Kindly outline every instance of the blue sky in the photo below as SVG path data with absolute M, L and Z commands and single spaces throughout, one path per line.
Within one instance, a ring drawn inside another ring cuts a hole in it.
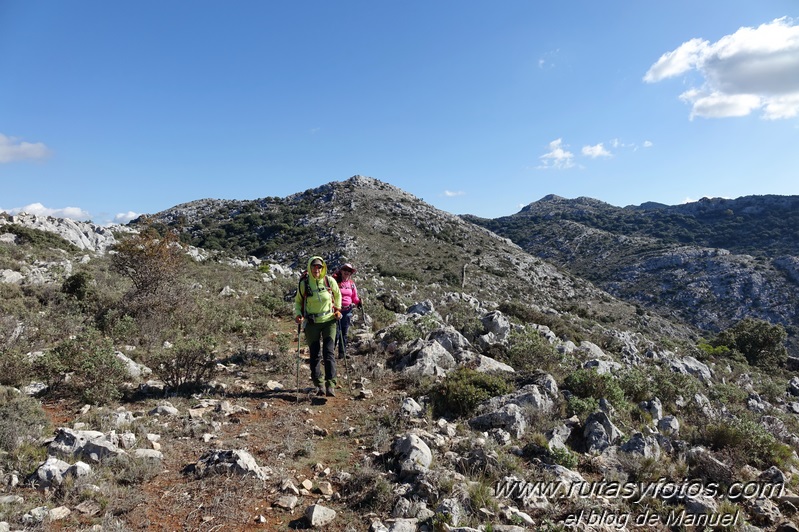
M 107 224 L 201 198 L 251 199 L 287 195 L 359 174 L 391 183 L 445 211 L 493 218 L 511 214 L 546 195 L 588 196 L 619 206 L 655 201 L 673 205 L 707 196 L 736 197 L 753 194 L 799 195 L 799 4 L 795 1 L 708 0 L 575 2 L 437 0 L 381 1 L 188 1 L 0 0 L 0 209 L 73 217 Z

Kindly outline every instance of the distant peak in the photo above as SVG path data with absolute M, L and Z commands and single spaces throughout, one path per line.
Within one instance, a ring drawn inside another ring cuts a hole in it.
M 354 185 L 373 185 L 379 182 L 377 179 L 371 177 L 365 176 L 359 174 L 355 174 L 345 182 Z
M 539 202 L 543 202 L 547 201 L 551 202 L 556 201 L 563 201 L 567 199 L 558 195 L 553 194 L 549 194 L 540 199 Z

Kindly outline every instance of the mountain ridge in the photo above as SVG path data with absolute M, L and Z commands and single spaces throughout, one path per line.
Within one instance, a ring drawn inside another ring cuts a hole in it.
M 706 198 L 694 203 L 673 206 L 617 207 L 598 201 L 547 197 L 529 205 L 514 215 L 489 220 L 468 216 L 464 217 L 512 240 L 529 252 L 592 282 L 623 300 L 640 305 L 652 311 L 675 315 L 712 335 L 747 316 L 783 325 L 788 330 L 791 344 L 796 345 L 799 290 L 797 273 L 799 249 L 799 196 L 761 195 L 734 199 Z
M 493 299 L 495 291 L 526 294 L 532 306 L 567 308 L 582 308 L 581 312 L 605 312 L 599 309 L 614 307 L 610 313 L 631 326 L 643 319 L 632 305 L 616 301 L 606 293 L 579 279 L 565 274 L 549 263 L 533 257 L 510 240 L 431 205 L 397 187 L 370 177 L 354 176 L 348 180 L 330 183 L 282 198 L 264 198 L 214 204 L 218 210 L 191 218 L 184 204 L 147 217 L 145 222 L 169 230 L 179 230 L 185 243 L 214 250 L 217 240 L 208 235 L 218 235 L 218 242 L 232 243 L 224 251 L 250 255 L 297 269 L 303 268 L 309 254 L 319 254 L 331 263 L 354 262 L 361 271 L 398 277 L 419 286 L 431 283 Z M 662 322 L 657 329 L 666 330 L 672 327 Z M 675 336 L 687 338 L 685 331 L 675 332 Z M 205 206 L 209 200 L 200 200 Z

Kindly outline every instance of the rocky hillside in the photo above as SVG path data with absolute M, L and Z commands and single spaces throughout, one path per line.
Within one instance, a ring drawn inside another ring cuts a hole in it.
M 784 532 L 798 529 L 799 360 L 778 361 L 750 355 L 779 351 L 781 338 L 762 326 L 738 330 L 726 344 L 700 344 L 693 328 L 622 301 L 526 252 L 505 238 L 445 213 L 381 181 L 357 177 L 282 198 L 241 201 L 201 200 L 137 221 L 137 232 L 119 237 L 113 253 L 86 252 L 56 235 L 13 223 L 0 226 L 0 268 L 19 274 L 0 283 L 0 530 L 315 530 L 375 532 L 629 530 L 644 526 L 653 530 L 706 529 Z M 309 376 L 308 351 L 293 319 L 290 299 L 301 267 L 310 253 L 321 253 L 332 263 L 354 261 L 365 308 L 356 314 L 346 358 L 339 359 L 336 396 L 317 397 Z M 30 275 L 33 263 L 57 260 L 45 279 Z
M 656 313 L 678 317 L 712 335 L 749 316 L 784 326 L 789 334 L 792 350 L 796 350 L 799 307 L 799 197 L 753 196 L 734 200 L 704 199 L 694 203 L 676 206 L 653 204 L 620 208 L 587 197 L 571 200 L 548 195 L 511 216 L 489 220 L 469 216 L 463 217 L 511 239 L 527 251 L 594 283 L 619 298 Z
M 634 306 L 618 300 L 587 282 L 534 257 L 509 240 L 432 206 L 392 185 L 365 176 L 355 176 L 343 182 L 334 182 L 284 198 L 271 197 L 247 201 L 202 200 L 180 205 L 131 224 L 138 227 L 145 223 L 180 231 L 184 242 L 198 247 L 242 255 L 254 255 L 259 259 L 302 270 L 309 256 L 319 253 L 333 265 L 352 261 L 362 272 L 381 277 L 392 277 L 406 282 L 407 291 L 399 296 L 411 300 L 424 298 L 429 286 L 466 292 L 487 300 L 499 301 L 509 298 L 537 311 L 567 313 L 577 318 L 603 316 L 605 321 L 648 331 L 653 335 L 665 334 L 673 338 L 695 338 L 694 331 L 652 314 L 642 313 Z

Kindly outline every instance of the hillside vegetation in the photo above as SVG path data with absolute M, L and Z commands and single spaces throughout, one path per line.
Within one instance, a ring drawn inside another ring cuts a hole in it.
M 0 324 L 3 341 L 0 356 L 0 526 L 8 529 L 115 530 L 270 530 L 471 531 L 568 530 L 596 522 L 602 513 L 629 528 L 640 518 L 656 531 L 700 526 L 720 530 L 789 530 L 796 525 L 799 389 L 783 326 L 746 315 L 713 335 L 659 311 L 624 301 L 524 250 L 509 240 L 377 180 L 358 176 L 287 197 L 244 201 L 198 200 L 139 220 L 101 248 L 81 250 L 57 234 L 60 221 L 7 218 L 0 225 Z M 293 320 L 291 300 L 302 268 L 310 254 L 322 254 L 332 266 L 352 261 L 365 307 L 357 313 L 347 358 L 338 361 L 339 387 L 336 397 L 317 398 L 310 383 L 306 348 Z

